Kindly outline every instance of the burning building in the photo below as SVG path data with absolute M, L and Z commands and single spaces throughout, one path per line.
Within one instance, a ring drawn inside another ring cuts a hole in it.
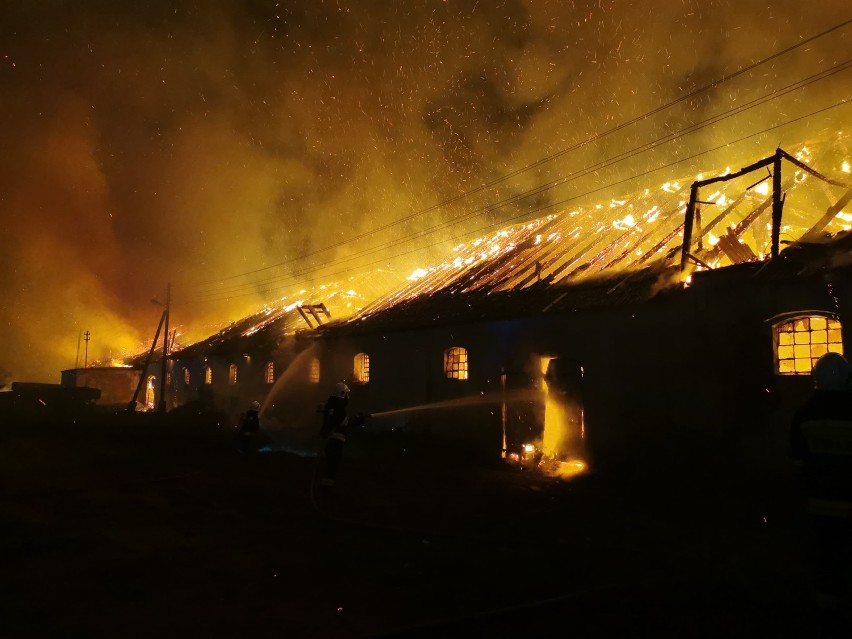
M 335 381 L 346 380 L 352 389 L 353 409 L 374 413 L 376 430 L 407 431 L 445 439 L 488 458 L 576 460 L 590 457 L 594 464 L 676 447 L 686 434 L 700 434 L 719 444 L 776 455 L 783 441 L 790 412 L 810 390 L 809 371 L 822 353 L 846 351 L 843 327 L 850 319 L 850 215 L 842 211 L 852 199 L 852 184 L 814 169 L 823 166 L 820 147 L 802 147 L 789 154 L 782 150 L 741 170 L 676 181 L 611 200 L 543 216 L 456 246 L 450 259 L 412 273 L 404 287 L 372 301 L 356 300 L 356 311 L 342 318 L 317 299 L 267 310 L 171 356 L 171 405 L 200 398 L 236 406 L 263 395 L 265 417 L 284 432 L 315 436 L 315 408 Z

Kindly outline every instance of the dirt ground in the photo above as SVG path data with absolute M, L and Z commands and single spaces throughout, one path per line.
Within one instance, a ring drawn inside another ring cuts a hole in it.
M 312 489 L 319 461 L 310 450 L 297 454 L 280 450 L 239 454 L 234 430 L 210 418 L 133 416 L 63 420 L 11 428 L 7 420 L 0 435 L 0 546 L 2 550 L 0 635 L 4 637 L 133 637 L 212 636 L 358 637 L 537 636 L 608 637 L 644 635 L 706 637 L 815 636 L 817 621 L 809 590 L 810 555 L 792 483 L 784 476 L 754 470 L 731 460 L 680 464 L 670 469 L 637 461 L 617 472 L 589 474 L 568 482 L 502 465 L 470 465 L 447 448 L 427 452 L 365 434 L 349 447 L 335 494 L 323 496 Z

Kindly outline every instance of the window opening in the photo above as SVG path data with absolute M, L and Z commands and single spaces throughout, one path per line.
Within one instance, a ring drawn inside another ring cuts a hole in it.
M 274 381 L 274 363 L 269 361 L 266 365 L 265 378 L 265 382 L 268 384 L 272 384 Z
M 829 352 L 843 353 L 841 323 L 836 318 L 813 315 L 808 315 L 794 318 L 778 324 L 774 327 L 775 365 L 776 373 L 782 375 L 803 375 L 810 374 L 816 361 L 823 355 Z
M 447 378 L 464 380 L 468 379 L 468 354 L 466 349 L 462 347 L 451 347 L 444 352 L 444 371 Z
M 311 360 L 310 373 L 310 379 L 311 383 L 319 383 L 320 379 L 320 363 L 319 359 L 315 358 Z
M 209 365 L 205 369 L 205 384 L 212 384 L 212 369 Z
M 354 358 L 354 380 L 359 383 L 365 384 L 369 382 L 370 370 L 369 356 L 365 353 L 359 353 Z

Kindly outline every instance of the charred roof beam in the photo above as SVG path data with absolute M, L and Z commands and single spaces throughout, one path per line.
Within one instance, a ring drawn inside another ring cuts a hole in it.
M 738 239 L 746 229 L 750 227 L 773 203 L 773 198 L 770 196 L 762 203 L 750 213 L 738 224 L 728 232 L 733 238 Z M 699 252 L 702 258 L 708 262 L 713 262 L 719 254 L 722 248 L 718 243 L 714 246 Z M 794 183 L 794 178 L 789 178 L 786 182 L 782 184 L 781 192 L 789 188 Z
M 681 271 L 685 270 L 687 266 L 691 249 L 693 231 L 696 215 L 696 209 L 698 202 L 698 192 L 701 187 L 720 182 L 732 180 L 772 164 L 777 168 L 773 177 L 773 186 L 775 186 L 775 179 L 777 174 L 778 186 L 780 192 L 780 173 L 781 149 L 777 149 L 775 154 L 743 168 L 736 172 L 693 182 L 690 188 L 690 196 L 684 220 L 684 236 L 681 257 Z M 773 207 L 773 257 L 777 254 L 775 220 L 775 211 Z M 777 215 L 780 217 L 780 210 Z
M 799 240 L 803 242 L 810 242 L 815 240 L 823 230 L 852 199 L 852 189 L 848 189 L 836 203 L 829 207 L 823 217 Z
M 320 316 L 320 313 L 330 319 L 331 315 L 324 303 L 317 304 L 301 305 L 297 307 L 298 312 L 311 329 L 321 326 L 323 322 Z M 312 317 L 316 323 L 315 327 L 309 318 Z

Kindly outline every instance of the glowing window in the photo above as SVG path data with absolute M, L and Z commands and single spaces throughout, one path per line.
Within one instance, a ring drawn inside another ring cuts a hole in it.
M 205 384 L 212 384 L 212 368 L 208 366 L 205 368 L 204 381 L 205 379 Z
M 155 406 L 156 386 L 156 377 L 152 375 L 148 377 L 146 387 L 146 397 L 145 402 L 146 406 L 149 410 L 153 410 Z
M 466 349 L 461 347 L 451 347 L 444 352 L 444 371 L 447 378 L 452 379 L 468 379 L 468 354 Z
M 775 325 L 774 334 L 776 373 L 782 375 L 805 375 L 810 373 L 816 361 L 827 352 L 843 353 L 841 325 L 837 319 L 830 317 L 810 315 L 795 318 Z
M 358 353 L 354 359 L 354 367 L 353 376 L 355 381 L 359 383 L 368 383 L 369 381 L 370 370 L 369 365 L 369 356 L 365 353 Z
M 184 368 L 183 371 L 183 380 L 185 385 L 189 385 L 190 383 L 190 372 L 188 368 Z
M 171 377 L 171 372 L 167 372 L 166 375 L 166 384 L 167 386 L 171 386 L 172 382 Z
M 274 363 L 269 361 L 266 365 L 265 374 L 265 382 L 268 384 L 272 384 L 274 381 Z
M 233 385 L 237 383 L 237 368 L 236 364 L 230 364 L 229 369 L 229 383 Z
M 320 363 L 319 359 L 315 358 L 311 360 L 310 371 L 310 381 L 313 383 L 319 383 L 320 379 Z

